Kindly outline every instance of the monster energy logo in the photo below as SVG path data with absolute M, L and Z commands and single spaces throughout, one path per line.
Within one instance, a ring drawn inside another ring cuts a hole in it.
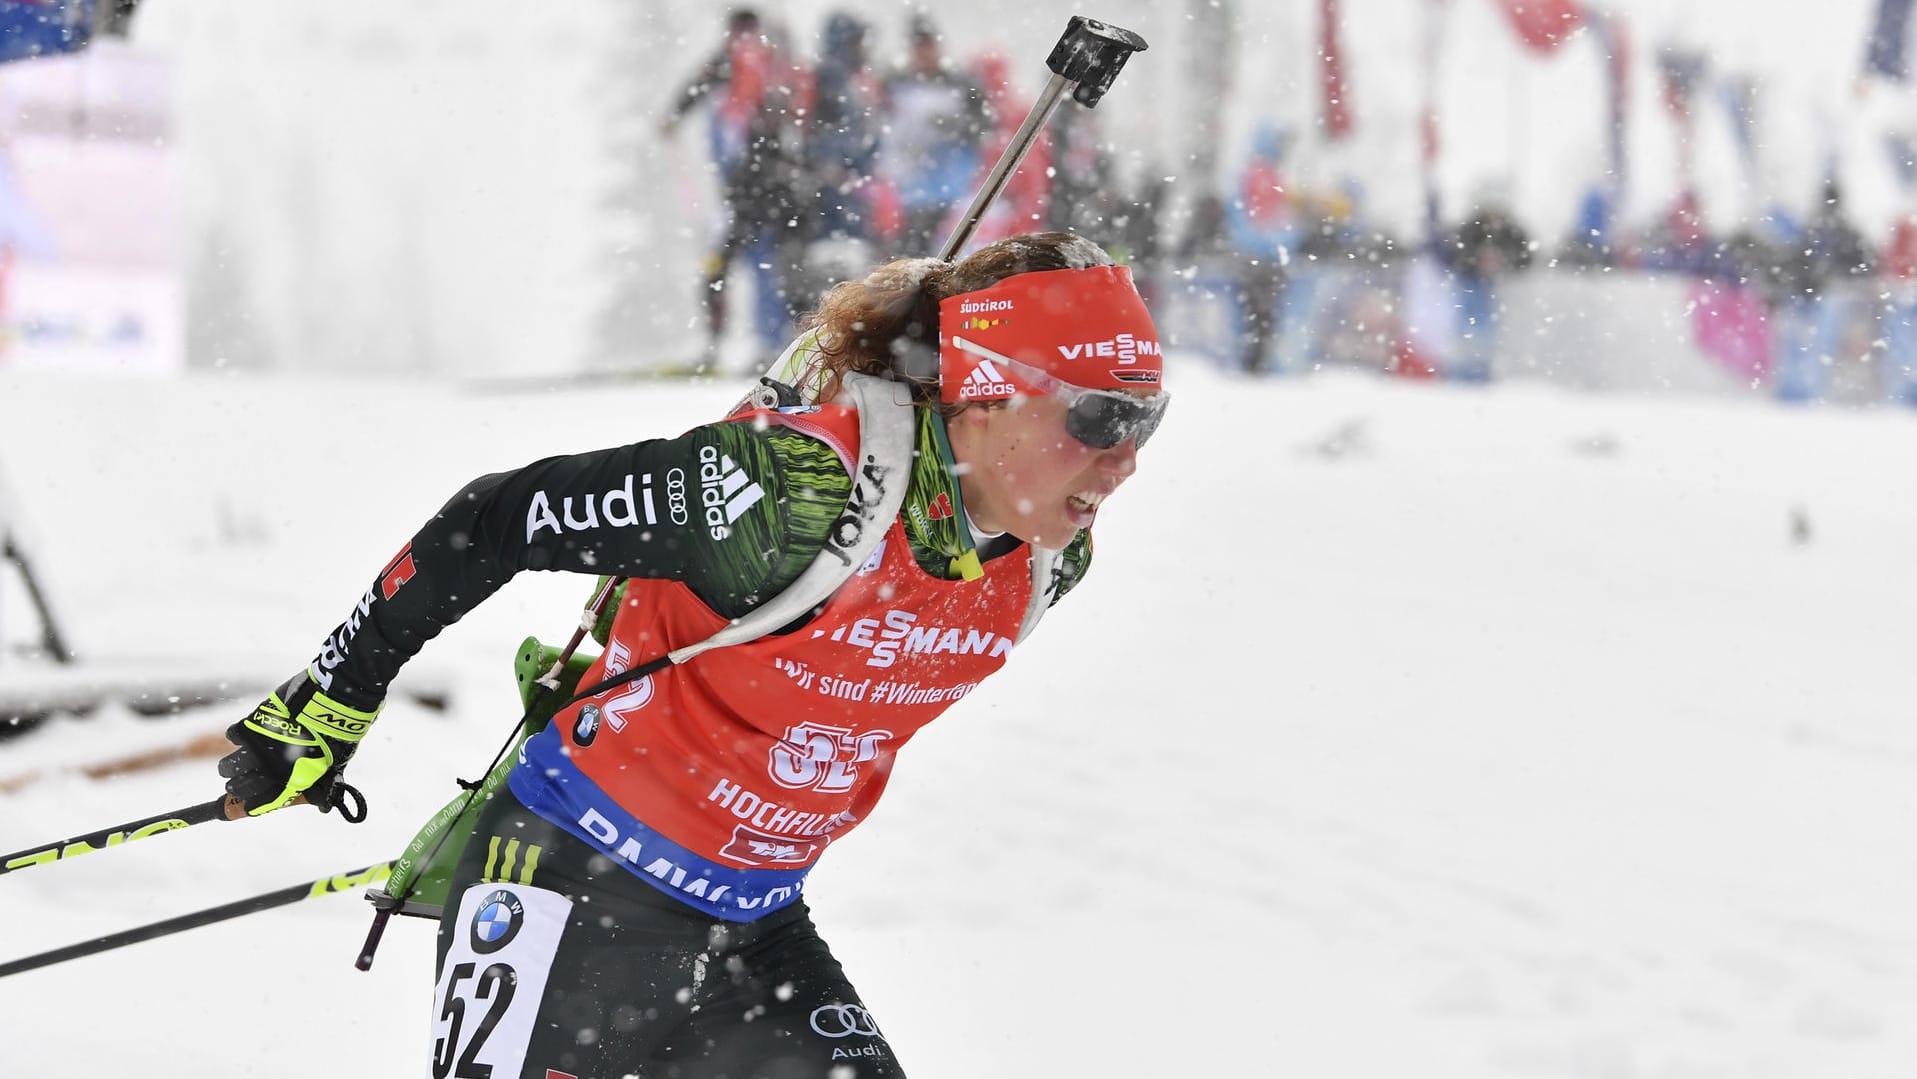
M 489 838 L 487 860 L 480 879 L 486 882 L 517 883 L 530 886 L 543 849 L 540 845 L 524 844 L 518 839 L 509 839 L 502 841 L 502 837 L 495 835 Z

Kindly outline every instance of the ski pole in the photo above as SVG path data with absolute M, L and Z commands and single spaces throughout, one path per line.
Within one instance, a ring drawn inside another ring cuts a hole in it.
M 245 814 L 244 804 L 237 797 L 225 796 L 196 805 L 97 830 L 54 843 L 38 845 L 0 857 L 0 874 L 31 866 L 45 864 L 101 849 L 219 819 L 234 819 Z
M 937 256 L 948 263 L 958 255 L 1030 149 L 1042 128 L 1059 106 L 1068 88 L 1074 99 L 1089 109 L 1097 105 L 1131 54 L 1149 48 L 1140 34 L 1075 14 L 1045 61 L 1052 74 L 1039 96 Z
M 392 862 L 384 862 L 343 873 L 324 876 L 285 888 L 199 911 L 0 964 L 0 977 L 20 973 L 292 903 L 300 900 L 338 893 L 380 881 L 390 873 Z
M 51 863 L 98 850 L 216 820 L 238 820 L 249 816 L 244 802 L 236 796 L 226 795 L 203 803 L 97 830 L 54 843 L 38 845 L 0 856 L 0 875 L 31 866 Z M 344 819 L 353 824 L 365 819 L 365 800 L 357 790 L 342 782 L 335 785 L 333 799 L 324 809 L 339 808 Z M 312 804 L 302 794 L 287 805 Z

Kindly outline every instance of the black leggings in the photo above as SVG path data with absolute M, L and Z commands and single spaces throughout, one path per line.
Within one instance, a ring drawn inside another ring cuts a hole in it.
M 837 1079 L 903 1076 L 888 1044 L 814 926 L 803 900 L 749 924 L 716 921 L 679 903 L 524 808 L 503 791 L 483 812 L 460 862 L 439 928 L 433 1075 L 597 1079 L 636 1075 L 651 1079 Z

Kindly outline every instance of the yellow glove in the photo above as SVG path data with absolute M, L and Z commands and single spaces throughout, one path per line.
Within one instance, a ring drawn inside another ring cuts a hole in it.
M 284 807 L 303 796 L 307 802 L 329 811 L 346 789 L 339 776 L 379 711 L 366 712 L 344 706 L 323 694 L 304 671 L 261 702 L 247 718 L 230 726 L 225 733 L 236 748 L 219 762 L 219 774 L 227 779 L 226 792 L 242 800 L 249 815 L 260 815 Z

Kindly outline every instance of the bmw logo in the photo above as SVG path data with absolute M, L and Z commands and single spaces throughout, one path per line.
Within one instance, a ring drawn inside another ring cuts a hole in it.
M 506 889 L 496 889 L 482 900 L 470 928 L 471 948 L 478 954 L 489 954 L 504 948 L 517 934 L 524 922 L 524 907 L 518 896 Z
M 580 708 L 573 730 L 573 741 L 580 747 L 588 747 L 595 739 L 600 727 L 602 713 L 599 705 L 589 703 Z

